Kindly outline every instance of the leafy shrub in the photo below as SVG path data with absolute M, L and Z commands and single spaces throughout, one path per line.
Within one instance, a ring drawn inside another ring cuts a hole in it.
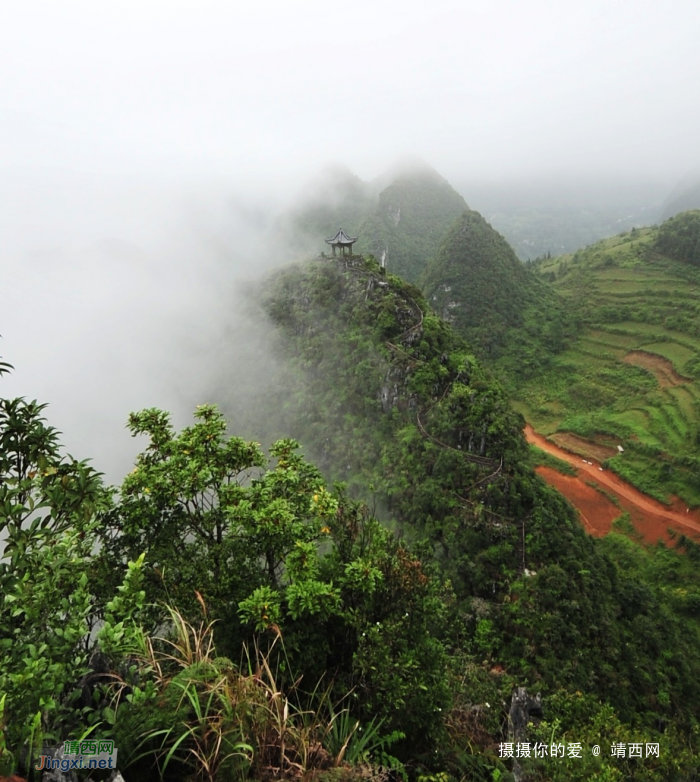
M 675 216 L 666 221 L 660 226 L 655 244 L 655 248 L 658 252 L 675 260 L 682 261 L 693 265 L 700 266 L 700 210 L 691 210 Z

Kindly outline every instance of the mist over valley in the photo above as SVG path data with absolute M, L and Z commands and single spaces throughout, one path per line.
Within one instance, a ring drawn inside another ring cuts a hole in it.
M 68 767 L 77 753 L 103 763 L 90 777 L 111 782 L 292 779 L 464 782 L 468 780 L 691 780 L 700 775 L 700 110 L 696 101 L 700 7 L 690 2 L 490 3 L 268 3 L 264 5 L 32 2 L 5 8 L 0 39 L 0 780 L 83 779 Z

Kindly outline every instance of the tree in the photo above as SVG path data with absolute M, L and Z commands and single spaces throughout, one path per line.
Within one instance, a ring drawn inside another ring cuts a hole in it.
M 0 401 L 0 539 L 3 543 L 0 559 L 0 684 L 4 707 L 5 741 L 8 746 L 20 747 L 32 736 L 40 741 L 42 734 L 70 724 L 65 718 L 70 708 L 71 685 L 75 685 L 86 670 L 88 651 L 84 641 L 89 631 L 92 602 L 88 582 L 89 561 L 94 542 L 96 511 L 106 508 L 110 500 L 98 474 L 86 463 L 61 455 L 56 430 L 45 423 L 42 413 L 46 406 L 18 399 Z
M 196 409 L 196 423 L 176 435 L 165 412 L 153 409 L 130 415 L 128 426 L 134 436 L 145 433 L 151 440 L 121 487 L 120 502 L 106 518 L 103 532 L 103 573 L 118 578 L 127 561 L 145 552 L 148 565 L 146 588 L 150 601 L 171 600 L 188 616 L 198 615 L 202 598 L 214 616 L 226 620 L 229 630 L 238 613 L 240 602 L 250 598 L 258 589 L 270 594 L 279 588 L 284 574 L 296 558 L 287 563 L 288 556 L 305 548 L 328 533 L 327 521 L 338 505 L 325 489 L 319 472 L 296 453 L 299 444 L 287 439 L 273 444 L 269 464 L 258 444 L 226 435 L 226 422 L 215 406 L 202 406 Z M 276 614 L 272 610 L 265 620 L 261 614 L 258 624 L 272 623 Z M 105 592 L 113 592 L 113 582 Z
M 195 424 L 176 434 L 166 413 L 151 409 L 130 416 L 129 427 L 134 435 L 147 434 L 150 442 L 122 486 L 118 504 L 106 515 L 102 535 L 101 569 L 105 579 L 122 578 L 127 562 L 145 553 L 144 586 L 149 600 L 161 606 L 151 617 L 151 630 L 169 616 L 162 608 L 167 601 L 190 621 L 199 621 L 203 604 L 209 619 L 216 620 L 217 650 L 231 659 L 239 659 L 245 641 L 268 647 L 281 632 L 285 651 L 280 658 L 283 684 L 289 685 L 301 674 L 310 689 L 325 675 L 341 698 L 354 688 L 353 709 L 360 718 L 385 717 L 388 728 L 397 729 L 402 722 L 415 727 L 411 741 L 425 741 L 441 723 L 440 711 L 447 701 L 444 649 L 436 634 L 445 617 L 441 586 L 424 572 L 421 562 L 361 507 L 327 489 L 318 470 L 299 455 L 295 440 L 276 441 L 267 460 L 258 444 L 227 436 L 225 420 L 215 406 L 197 407 Z M 114 583 L 103 588 L 104 595 L 114 594 Z

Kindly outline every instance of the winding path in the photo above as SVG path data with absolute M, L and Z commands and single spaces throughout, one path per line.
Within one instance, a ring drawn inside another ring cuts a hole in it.
M 668 537 L 667 529 L 670 527 L 684 534 L 700 538 L 700 513 L 696 510 L 684 510 L 685 506 L 680 500 L 675 500 L 671 506 L 666 506 L 641 492 L 609 470 L 601 470 L 599 462 L 585 463 L 582 458 L 560 448 L 536 432 L 528 423 L 524 429 L 527 441 L 544 451 L 574 466 L 577 470 L 577 477 L 561 476 L 550 468 L 537 468 L 545 480 L 563 493 L 579 511 L 587 528 L 596 530 L 600 534 L 604 534 L 589 510 L 582 506 L 581 486 L 589 488 L 588 482 L 593 482 L 617 498 L 622 509 L 629 512 L 635 526 L 645 539 L 652 541 Z

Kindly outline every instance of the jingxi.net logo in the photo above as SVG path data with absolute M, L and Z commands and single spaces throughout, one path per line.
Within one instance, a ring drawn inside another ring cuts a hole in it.
M 39 758 L 39 763 L 35 766 L 36 770 L 43 770 L 54 769 L 62 771 L 69 771 L 75 769 L 115 769 L 117 761 L 117 750 L 113 741 L 91 740 L 84 740 L 80 741 L 66 741 L 63 746 L 56 747 L 53 752 L 42 754 Z

